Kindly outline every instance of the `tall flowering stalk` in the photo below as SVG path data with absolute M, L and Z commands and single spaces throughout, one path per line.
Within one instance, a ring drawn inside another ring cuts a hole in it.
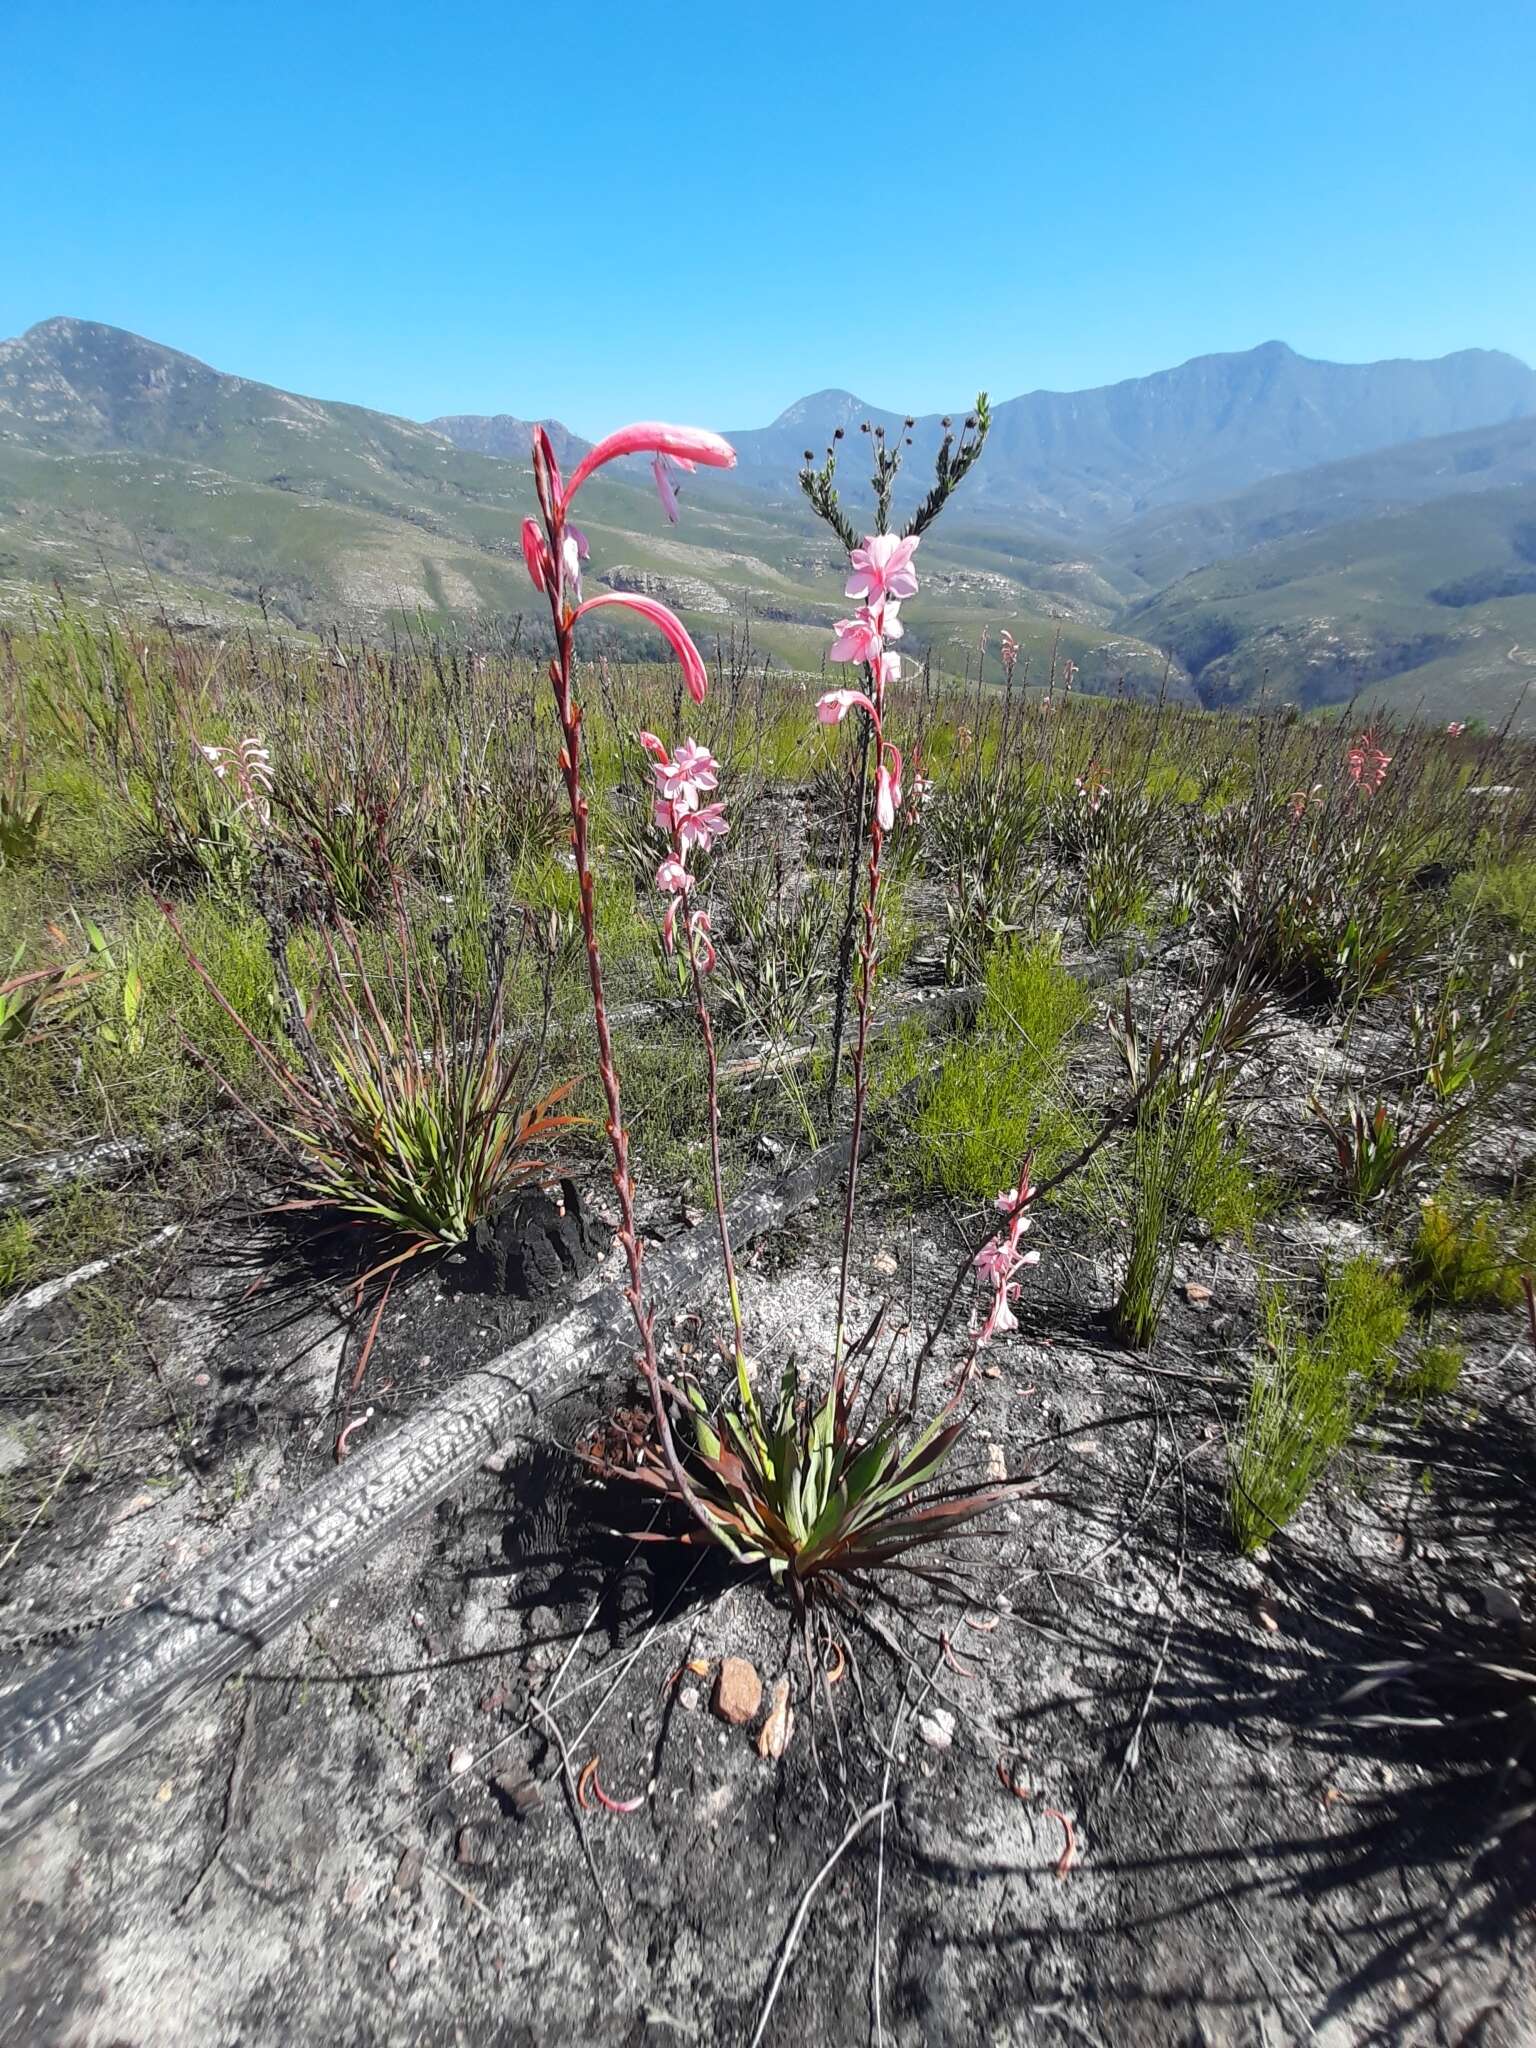
M 643 1251 L 635 1220 L 635 1191 L 611 1037 L 597 932 L 587 804 L 582 778 L 581 710 L 574 692 L 575 630 L 582 616 L 607 605 L 622 605 L 639 614 L 667 638 L 695 703 L 704 701 L 708 681 L 704 663 L 680 619 L 656 600 L 629 593 L 603 593 L 581 600 L 581 564 L 587 553 L 585 536 L 570 522 L 570 504 L 586 479 L 610 460 L 639 453 L 650 454 L 664 508 L 670 518 L 677 510 L 668 464 L 690 471 L 697 465 L 734 467 L 735 453 L 723 438 L 706 430 L 645 421 L 622 429 L 591 448 L 566 485 L 546 431 L 534 429 L 533 473 L 542 521 L 525 520 L 521 544 L 530 579 L 549 600 L 556 649 L 548 668 L 563 740 L 560 758 L 571 821 L 571 837 L 598 1052 L 598 1070 L 607 1108 L 606 1130 L 613 1161 L 613 1181 L 620 1209 L 619 1239 L 628 1268 L 625 1295 L 638 1333 L 640 1365 L 649 1391 L 664 1460 L 680 1498 L 707 1531 L 714 1526 L 697 1499 L 678 1456 L 668 1417 L 655 1340 L 655 1315 L 643 1294 Z
M 855 708 L 868 715 L 877 760 L 875 800 L 870 822 L 856 998 L 857 1026 L 853 1056 L 854 1108 L 846 1186 L 834 1342 L 834 1379 L 840 1378 L 844 1364 L 846 1303 L 854 1215 L 867 1088 L 866 1057 L 876 963 L 884 843 L 902 803 L 902 754 L 885 736 L 886 690 L 900 678 L 900 657 L 890 644 L 901 637 L 900 602 L 916 594 L 918 581 L 912 562 L 919 537 L 877 534 L 852 549 L 845 595 L 862 601 L 852 618 L 837 622 L 831 660 L 863 663 L 868 690 L 838 689 L 822 696 L 817 713 L 824 724 L 840 723 Z
M 742 1307 L 726 1209 L 721 1155 L 717 1049 L 703 979 L 714 969 L 716 960 L 708 911 L 688 907 L 696 876 L 687 863 L 692 851 L 709 851 L 729 830 L 722 800 L 700 804 L 701 793 L 717 788 L 719 765 L 708 751 L 690 738 L 670 756 L 664 744 L 648 731 L 639 733 L 640 743 L 652 757 L 652 772 L 657 791 L 653 815 L 656 828 L 666 836 L 669 851 L 656 872 L 655 886 L 668 900 L 663 922 L 663 943 L 669 957 L 677 952 L 680 931 L 706 1060 L 707 1105 L 712 1189 L 733 1329 L 734 1359 L 738 1388 L 745 1409 L 754 1411 L 755 1400 L 747 1370 Z

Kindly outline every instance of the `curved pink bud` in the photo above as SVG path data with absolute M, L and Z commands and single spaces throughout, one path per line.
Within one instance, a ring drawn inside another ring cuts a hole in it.
M 818 700 L 817 709 L 819 721 L 827 725 L 840 723 L 850 710 L 862 707 L 872 718 L 876 716 L 875 706 L 867 695 L 862 692 L 850 689 L 839 689 L 827 693 Z
M 564 498 L 564 493 L 560 469 L 548 434 L 542 425 L 536 425 L 533 432 L 533 470 L 536 489 L 541 508 L 551 521 Z
M 635 611 L 658 629 L 668 640 L 682 668 L 687 686 L 695 702 L 702 703 L 707 693 L 707 673 L 704 663 L 681 620 L 668 607 L 653 599 L 634 593 L 604 592 L 585 600 L 578 608 L 575 616 L 579 618 L 592 610 L 609 605 L 619 605 Z
M 711 467 L 730 468 L 736 464 L 736 452 L 723 437 L 708 430 L 659 422 L 638 422 L 622 428 L 600 441 L 580 462 L 563 496 L 566 504 L 594 470 L 612 460 L 628 455 L 646 453 L 658 456 L 669 456 L 686 467 L 701 463 Z
M 712 972 L 716 966 L 717 954 L 710 935 L 711 929 L 709 914 L 702 909 L 693 913 L 689 921 L 689 932 L 694 958 L 701 972 L 706 973 Z
M 524 519 L 521 535 L 523 558 L 534 587 L 541 592 L 547 591 L 550 586 L 552 563 L 548 545 L 536 521 L 532 517 Z
M 642 748 L 660 762 L 670 761 L 668 750 L 655 734 L 642 730 L 637 735 Z

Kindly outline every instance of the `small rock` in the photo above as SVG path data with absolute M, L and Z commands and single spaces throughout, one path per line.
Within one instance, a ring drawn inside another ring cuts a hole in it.
M 1213 1288 L 1203 1283 L 1191 1281 L 1185 1284 L 1184 1291 L 1186 1301 L 1192 1305 L 1203 1305 L 1212 1301 L 1214 1297 Z
M 1508 1590 L 1501 1586 L 1490 1584 L 1483 1589 L 1484 1606 L 1490 1619 L 1500 1623 L 1518 1624 L 1521 1617 L 1520 1603 Z
M 762 1684 L 753 1664 L 744 1658 L 729 1657 L 722 1661 L 715 1686 L 714 1709 L 719 1717 L 732 1725 L 744 1726 L 756 1716 L 762 1701 Z
M 952 1747 L 957 1719 L 951 1710 L 936 1707 L 931 1713 L 920 1716 L 918 1726 L 922 1738 L 930 1747 L 943 1751 Z
M 450 1774 L 456 1776 L 462 1775 L 473 1767 L 473 1751 L 466 1745 L 456 1745 L 450 1754 L 449 1761 Z
M 757 1748 L 760 1758 L 776 1760 L 781 1759 L 788 1745 L 793 1729 L 793 1714 L 790 1704 L 790 1687 L 788 1677 L 781 1677 L 775 1683 L 771 1697 L 769 1713 L 757 1738 Z
M 481 1470 L 489 1475 L 498 1476 L 504 1472 L 511 1458 L 511 1450 L 503 1448 L 493 1452 L 481 1461 Z
M 543 1805 L 542 1792 L 523 1767 L 514 1767 L 492 1778 L 491 1785 L 518 1818 L 523 1820 Z
M 1278 1632 L 1280 1623 L 1274 1604 L 1266 1592 L 1255 1593 L 1250 1602 L 1250 1613 L 1253 1620 L 1258 1626 L 1271 1633 Z
M 680 1686 L 677 1695 L 677 1704 L 684 1711 L 695 1712 L 701 1704 L 701 1690 L 691 1682 Z
M 1008 1474 L 1006 1455 L 1003 1445 L 994 1441 L 989 1441 L 987 1447 L 985 1476 L 988 1482 L 995 1483 L 1006 1481 Z
M 397 1867 L 394 1880 L 394 1888 L 401 1895 L 413 1894 L 419 1886 L 424 1866 L 424 1850 L 419 1846 L 412 1846 L 404 1852 Z
M 896 1257 L 888 1251 L 881 1251 L 874 1256 L 871 1262 L 873 1269 L 880 1274 L 888 1276 L 896 1274 L 899 1269 L 899 1263 Z
M 461 1866 L 471 1867 L 489 1864 L 493 1860 L 494 1844 L 488 1831 L 480 1825 L 471 1824 L 461 1827 L 457 1836 L 456 1859 Z

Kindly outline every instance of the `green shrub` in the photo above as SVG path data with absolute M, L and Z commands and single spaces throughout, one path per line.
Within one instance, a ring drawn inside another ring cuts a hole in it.
M 1154 1340 L 1172 1281 L 1178 1246 L 1197 1218 L 1215 1235 L 1250 1236 L 1257 1220 L 1273 1200 L 1273 1189 L 1253 1171 L 1242 1133 L 1226 1116 L 1221 1088 L 1193 1089 L 1181 1098 L 1172 1083 L 1154 1089 L 1119 1160 L 1120 1211 L 1129 1221 L 1129 1248 L 1126 1273 L 1114 1316 L 1121 1340 L 1139 1348 Z
M 31 1274 L 36 1237 L 27 1218 L 19 1213 L 10 1213 L 0 1220 L 0 1295 L 11 1294 L 26 1284 Z
M 973 1035 L 949 1046 L 931 1083 L 920 1092 L 915 1124 L 921 1179 L 955 1195 L 985 1200 L 1013 1183 L 1024 1154 L 1034 1151 L 1037 1179 L 1043 1179 L 1086 1138 L 1086 1125 L 1064 1092 L 1063 1077 L 1069 1041 L 1092 1007 L 1087 990 L 1061 965 L 1059 941 L 1015 942 L 994 949 L 987 963 L 985 993 Z
M 1460 1344 L 1438 1342 L 1422 1346 L 1412 1370 L 1401 1379 L 1400 1388 L 1403 1393 L 1419 1401 L 1448 1395 L 1455 1391 L 1465 1364 L 1465 1350 Z
M 1508 1242 L 1495 1211 L 1487 1205 L 1470 1208 L 1443 1197 L 1424 1202 L 1410 1255 L 1409 1274 L 1417 1295 L 1424 1304 L 1465 1309 L 1516 1308 L 1522 1299 L 1521 1276 L 1536 1256 L 1536 1227 L 1526 1224 L 1513 1243 Z
M 1409 1310 L 1398 1278 L 1369 1257 L 1359 1256 L 1330 1271 L 1325 1281 L 1322 1321 L 1316 1331 L 1305 1330 L 1294 1305 L 1278 1287 L 1268 1287 L 1260 1298 L 1267 1357 L 1256 1364 L 1251 1384 L 1243 1434 L 1230 1459 L 1228 1497 L 1235 1540 L 1244 1552 L 1259 1548 L 1288 1523 L 1395 1373 L 1397 1347 L 1407 1327 Z
M 1510 927 L 1524 937 L 1536 937 L 1536 858 L 1524 855 L 1502 862 L 1490 863 L 1457 877 L 1451 889 L 1451 909 L 1459 916 L 1481 915 Z

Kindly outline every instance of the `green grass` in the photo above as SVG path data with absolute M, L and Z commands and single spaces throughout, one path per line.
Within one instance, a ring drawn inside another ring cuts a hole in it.
M 1536 858 L 1522 854 L 1508 859 L 1487 862 L 1455 878 L 1451 894 L 1452 910 L 1464 919 L 1479 915 L 1503 924 L 1521 939 L 1536 939 Z

